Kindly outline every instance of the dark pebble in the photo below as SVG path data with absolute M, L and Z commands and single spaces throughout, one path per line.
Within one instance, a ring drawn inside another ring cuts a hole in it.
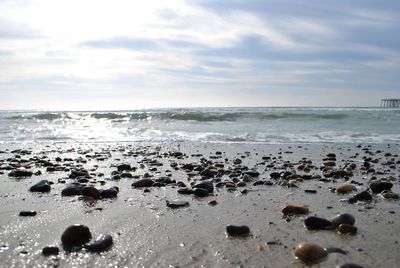
M 179 187 L 186 187 L 186 184 L 184 182 L 180 181 L 175 184 Z
M 208 202 L 208 205 L 214 206 L 218 204 L 219 203 L 215 200 L 211 200 L 213 201 Z
M 30 187 L 30 191 L 33 192 L 40 192 L 44 193 L 45 192 L 49 192 L 51 188 L 50 189 L 49 181 L 45 180 L 42 180 Z
M 121 164 L 117 166 L 118 171 L 122 171 L 129 170 L 127 171 L 131 170 L 131 166 L 128 164 Z
M 348 202 L 351 203 L 356 203 L 358 201 L 370 201 L 372 200 L 372 196 L 368 191 L 364 191 L 362 192 L 361 192 L 348 199 Z
M 91 186 L 87 186 L 82 188 L 82 192 L 81 192 L 83 196 L 87 196 L 91 197 L 95 199 L 98 199 L 100 197 L 100 193 L 96 188 Z
M 104 251 L 108 249 L 112 246 L 113 242 L 113 239 L 111 235 L 106 235 L 98 238 L 94 243 L 90 244 L 84 246 L 84 248 L 91 252 L 100 252 Z
M 193 194 L 193 190 L 189 188 L 183 187 L 184 188 L 179 188 L 177 192 L 181 194 L 188 194 L 186 195 L 190 194 Z
M 214 189 L 213 183 L 210 181 L 204 181 L 202 182 L 201 182 L 193 186 L 193 188 L 200 188 L 205 189 L 210 193 L 212 193 Z
M 313 194 L 317 193 L 317 190 L 305 189 L 304 192 L 308 193 L 312 193 Z
M 19 214 L 19 216 L 25 216 L 23 217 L 28 216 L 36 216 L 37 214 L 37 212 L 35 211 L 20 211 Z
M 82 193 L 83 185 L 79 183 L 70 183 L 72 184 L 68 184 L 67 187 L 62 190 L 61 195 L 64 196 L 74 196 L 81 195 Z
M 229 225 L 227 226 L 226 227 L 226 233 L 230 236 L 245 236 L 249 234 L 250 232 L 250 231 L 249 227 L 244 225 L 242 226 Z
M 103 198 L 116 198 L 119 191 L 119 188 L 115 186 L 108 189 L 102 190 L 100 192 L 100 197 Z
M 189 206 L 189 202 L 185 201 L 177 200 L 173 201 L 166 201 L 166 202 L 167 207 L 174 208 L 172 209 L 178 208 L 185 207 Z
M 380 193 L 385 190 L 390 190 L 393 186 L 393 184 L 389 182 L 373 182 L 370 184 L 370 188 L 373 193 L 376 194 Z
M 148 178 L 143 178 L 145 179 L 140 179 L 132 183 L 132 186 L 135 188 L 147 187 L 151 187 L 154 183 L 154 181 Z
M 29 177 L 33 175 L 33 172 L 26 170 L 15 170 L 11 171 L 8 175 L 11 177 Z
M 84 225 L 74 224 L 76 225 L 69 226 L 63 233 L 61 237 L 61 240 L 63 245 L 66 249 L 70 249 L 73 247 L 78 247 L 90 241 L 91 237 L 91 233 L 88 227 Z
M 354 226 L 349 224 L 340 224 L 338 230 L 339 233 L 344 234 L 355 234 L 357 231 L 357 227 Z
M 312 230 L 316 230 L 327 229 L 332 227 L 332 223 L 329 220 L 322 218 L 314 216 L 310 216 L 306 218 L 304 223 L 307 229 Z
M 56 246 L 47 246 L 42 249 L 42 255 L 48 256 L 51 255 L 58 255 L 60 251 L 60 249 Z
M 336 267 L 338 268 L 364 268 L 363 266 L 356 264 L 350 263 L 346 263 L 344 264 L 343 264 L 339 266 Z
M 196 188 L 193 190 L 193 194 L 198 197 L 205 197 L 209 195 L 209 191 L 205 189 L 201 188 Z

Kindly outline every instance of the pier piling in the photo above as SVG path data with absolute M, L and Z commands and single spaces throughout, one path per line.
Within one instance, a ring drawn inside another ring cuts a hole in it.
M 382 99 L 381 102 L 381 107 L 384 108 L 400 108 L 400 99 Z

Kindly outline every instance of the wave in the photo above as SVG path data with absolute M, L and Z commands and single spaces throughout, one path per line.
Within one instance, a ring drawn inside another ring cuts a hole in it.
M 86 115 L 96 119 L 101 119 L 112 120 L 115 122 L 121 122 L 125 120 L 129 120 L 133 121 L 138 120 L 147 120 L 151 119 L 185 121 L 210 122 L 230 122 L 240 120 L 267 120 L 290 119 L 294 119 L 298 120 L 305 119 L 313 119 L 336 120 L 346 119 L 350 115 L 342 113 L 331 113 L 327 114 L 314 112 L 310 113 L 280 112 L 222 112 L 200 111 L 167 111 L 163 112 L 104 112 L 82 113 L 75 114 L 74 119 L 84 118 Z M 67 113 L 47 113 L 28 114 L 19 114 L 6 117 L 6 119 L 13 120 L 43 120 L 72 119 Z
M 91 117 L 98 119 L 108 119 L 112 120 L 117 119 L 122 119 L 128 116 L 123 114 L 111 112 L 106 112 L 108 113 L 93 113 L 92 112 Z
M 40 113 L 32 116 L 34 119 L 43 120 L 54 120 L 63 118 L 67 116 L 65 113 Z
M 233 112 L 221 113 L 199 112 L 186 112 L 174 113 L 168 112 L 155 115 L 153 116 L 160 119 L 175 120 L 190 121 L 209 122 L 230 121 L 245 120 L 269 120 L 290 119 L 294 119 L 298 120 L 305 119 L 314 119 L 335 120 L 339 120 L 346 119 L 349 115 L 341 113 L 328 114 L 308 113 L 290 113 L 286 112 L 282 113 L 260 112 Z
M 29 114 L 23 113 L 6 117 L 6 119 L 11 120 L 48 120 L 50 121 L 53 120 L 66 118 L 64 119 L 70 119 L 70 117 L 65 113 L 50 112 L 47 112 L 43 113 Z

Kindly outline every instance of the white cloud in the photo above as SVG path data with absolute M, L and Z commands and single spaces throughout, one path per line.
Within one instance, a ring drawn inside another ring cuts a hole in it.
M 169 88 L 168 94 L 174 94 L 180 90 L 197 89 L 207 86 L 216 92 L 231 89 L 263 90 L 270 93 L 279 88 L 329 87 L 323 83 L 344 83 L 351 74 L 358 76 L 372 73 L 376 70 L 399 70 L 399 51 L 395 48 L 382 47 L 378 44 L 360 44 L 351 39 L 345 39 L 354 27 L 373 24 L 383 29 L 392 27 L 399 20 L 392 11 L 378 12 L 367 8 L 346 10 L 343 14 L 350 14 L 348 18 L 337 21 L 331 18 L 298 16 L 283 14 L 268 15 L 245 10 L 231 9 L 224 12 L 216 12 L 203 6 L 182 0 L 161 1 L 98 0 L 24 0 L 24 1 L 0 1 L 0 27 L 6 26 L 7 32 L 0 30 L 0 50 L 2 54 L 0 61 L 0 91 L 5 92 L 7 87 L 21 91 L 21 97 L 26 89 L 39 87 L 41 79 L 45 88 L 56 88 L 67 91 L 103 89 L 117 91 L 121 88 L 138 93 L 142 90 L 151 90 Z M 253 59 L 239 53 L 235 56 L 198 54 L 199 50 L 213 49 L 217 51 L 226 51 L 237 48 L 248 36 L 257 36 L 261 41 L 260 48 L 268 52 L 257 58 L 258 51 L 246 51 L 254 54 Z M 151 49 L 136 49 L 132 47 L 97 47 L 81 45 L 91 41 L 114 40 L 119 38 L 149 40 L 157 45 Z M 344 52 L 351 55 L 361 54 L 367 59 L 356 59 L 351 64 L 343 57 L 335 57 Z M 35 85 L 29 85 L 24 81 L 34 81 Z M 212 65 L 207 62 L 217 62 L 221 64 Z M 187 46 L 176 45 L 187 42 Z

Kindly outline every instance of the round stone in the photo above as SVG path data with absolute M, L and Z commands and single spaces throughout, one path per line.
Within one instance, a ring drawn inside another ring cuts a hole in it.
M 64 247 L 68 248 L 77 247 L 81 246 L 86 243 L 89 242 L 92 237 L 89 229 L 86 225 L 74 224 L 76 225 L 69 226 L 63 233 L 61 237 L 61 240 Z

